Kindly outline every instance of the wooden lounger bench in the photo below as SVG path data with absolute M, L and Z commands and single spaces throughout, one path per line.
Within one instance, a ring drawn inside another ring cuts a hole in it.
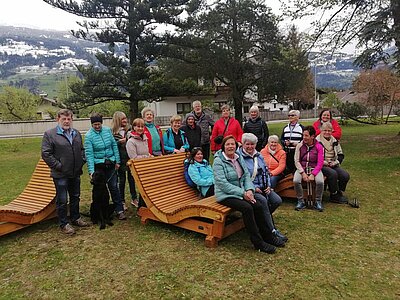
M 43 220 L 52 218 L 56 216 L 55 205 L 55 189 L 53 181 L 50 175 L 50 170 L 47 165 L 42 159 L 38 163 L 30 180 L 24 191 L 14 200 L 8 204 L 0 207 L 0 236 L 20 229 Z
M 129 167 L 141 194 L 146 204 L 147 208 L 141 207 L 138 212 L 142 223 L 146 224 L 149 220 L 153 220 L 170 224 L 206 235 L 205 244 L 208 247 L 216 247 L 219 240 L 243 228 L 244 224 L 241 218 L 233 219 L 229 224 L 232 209 L 217 203 L 215 197 L 211 197 L 200 199 L 198 193 L 185 182 L 184 175 L 184 171 L 183 162 L 186 157 L 184 153 L 171 155 L 134 160 L 128 162 Z

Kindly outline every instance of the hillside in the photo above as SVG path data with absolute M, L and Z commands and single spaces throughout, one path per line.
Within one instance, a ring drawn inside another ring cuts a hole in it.
M 51 97 L 55 89 L 55 84 L 63 80 L 64 76 L 75 73 L 76 65 L 98 64 L 94 54 L 99 51 L 106 51 L 107 47 L 103 44 L 80 40 L 75 38 L 68 32 L 52 31 L 6 26 L 0 26 L 0 87 L 6 85 L 25 86 L 34 92 L 47 92 Z M 333 56 L 321 53 L 314 53 L 318 58 L 316 67 L 311 64 L 313 71 L 317 70 L 317 86 L 341 89 L 349 88 L 354 78 L 358 73 L 358 69 L 353 67 L 354 56 L 340 53 Z M 46 85 L 41 84 L 44 80 Z M 122 54 L 123 48 L 119 52 Z

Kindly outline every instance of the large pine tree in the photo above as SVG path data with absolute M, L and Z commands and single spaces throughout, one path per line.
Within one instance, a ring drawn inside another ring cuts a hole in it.
M 105 43 L 109 45 L 109 52 L 96 54 L 99 61 L 100 66 L 78 67 L 83 77 L 82 81 L 71 86 L 75 96 L 71 98 L 72 103 L 84 104 L 86 106 L 111 100 L 124 100 L 129 102 L 132 116 L 138 116 L 138 102 L 142 100 L 152 101 L 161 99 L 165 96 L 172 96 L 183 92 L 177 81 L 166 78 L 155 68 L 150 67 L 152 62 L 159 57 L 165 44 L 164 36 L 159 29 L 161 25 L 179 26 L 183 24 L 181 18 L 184 12 L 191 13 L 197 8 L 197 1 L 187 0 L 87 0 L 78 1 L 62 0 L 42 0 L 46 3 L 78 16 L 88 18 L 88 20 L 80 23 L 81 29 L 77 31 L 72 31 L 73 35 L 79 38 Z M 121 48 L 125 51 L 124 55 L 119 55 L 117 50 Z M 195 87 L 187 83 L 185 86 Z

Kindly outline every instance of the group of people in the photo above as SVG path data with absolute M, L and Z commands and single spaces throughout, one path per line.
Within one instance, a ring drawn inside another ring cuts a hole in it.
M 322 198 L 324 178 L 326 175 L 332 201 L 342 203 L 346 201 L 343 194 L 350 175 L 339 166 L 344 157 L 339 141 L 341 137 L 340 127 L 328 110 L 323 111 L 313 126 L 302 127 L 299 123 L 300 112 L 294 109 L 288 113 L 289 123 L 284 128 L 280 139 L 277 135 L 270 135 L 266 122 L 261 119 L 258 107 L 254 106 L 250 109 L 250 117 L 242 128 L 237 120 L 231 116 L 230 106 L 226 105 L 222 106 L 222 117 L 215 122 L 203 110 L 200 102 L 196 100 L 193 104 L 193 111 L 186 115 L 183 124 L 180 115 L 173 116 L 170 120 L 170 127 L 164 132 L 154 122 L 155 114 L 148 106 L 142 110 L 142 118 L 135 118 L 130 125 L 124 112 L 115 112 L 111 128 L 104 126 L 102 116 L 96 112 L 90 116 L 91 128 L 86 134 L 83 144 L 81 133 L 72 127 L 73 113 L 67 109 L 59 110 L 57 117 L 57 127 L 45 132 L 42 143 L 42 157 L 49 166 L 56 189 L 56 207 L 62 232 L 69 234 L 75 233 L 73 226 L 89 226 L 79 214 L 80 184 L 83 163 L 87 162 L 90 177 L 95 172 L 104 172 L 118 220 L 126 220 L 125 187 L 128 180 L 131 204 L 137 207 L 146 205 L 141 197 L 137 195 L 134 180 L 126 164 L 128 160 L 185 152 L 190 152 L 188 173 L 202 197 L 215 195 L 218 202 L 241 212 L 248 233 L 255 248 L 263 252 L 272 253 L 276 251 L 276 247 L 283 247 L 289 239 L 278 230 L 273 219 L 273 213 L 283 201 L 274 190 L 280 179 L 289 173 L 294 173 L 294 185 L 298 200 L 295 209 L 300 210 L 306 207 L 303 197 L 302 182 L 316 181 L 316 209 L 322 211 Z M 70 199 L 70 223 L 67 217 L 67 193 Z M 209 164 L 210 151 L 214 156 L 213 166 Z

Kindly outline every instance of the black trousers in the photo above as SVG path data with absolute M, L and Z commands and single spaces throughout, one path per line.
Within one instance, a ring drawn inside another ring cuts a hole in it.
M 210 158 L 210 144 L 208 143 L 209 144 L 204 144 L 201 146 L 203 154 L 203 158 L 207 160 L 208 162 Z
M 256 248 L 261 246 L 264 244 L 264 240 L 266 240 L 270 237 L 271 233 L 267 229 L 267 225 L 265 221 L 263 207 L 260 202 L 251 203 L 243 199 L 231 198 L 227 198 L 220 202 L 222 204 L 229 207 L 241 212 L 242 214 L 246 230 L 248 232 L 251 241 Z

